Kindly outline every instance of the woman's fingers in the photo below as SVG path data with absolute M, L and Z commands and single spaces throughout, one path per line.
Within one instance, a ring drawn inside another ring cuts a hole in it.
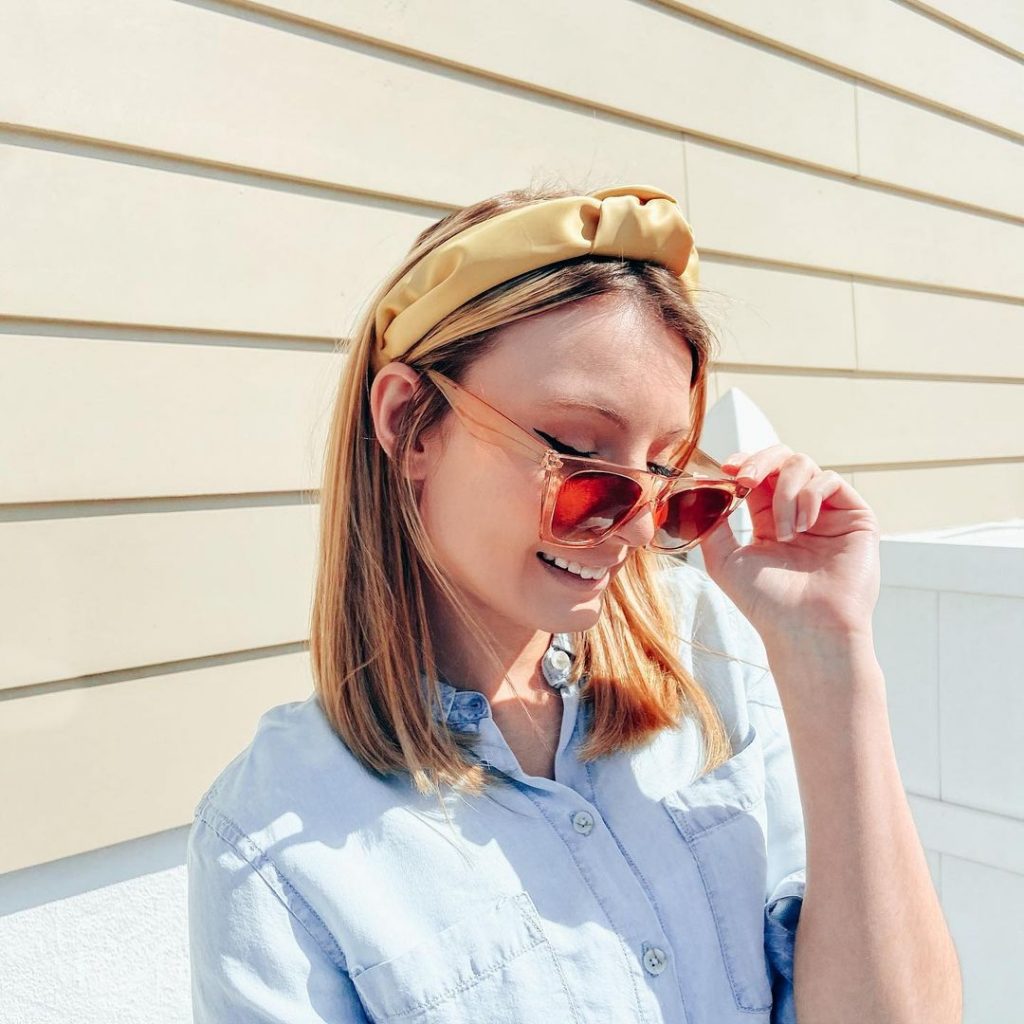
M 823 470 L 818 473 L 801 492 L 798 501 L 798 507 L 796 527 L 797 532 L 803 532 L 811 528 L 817 520 L 823 501 L 843 486 L 844 481 L 838 474 L 831 470 Z
M 735 478 L 752 489 L 748 501 L 752 515 L 756 516 L 770 508 L 776 536 L 779 541 L 791 540 L 797 533 L 811 529 L 818 517 L 824 500 L 844 486 L 843 478 L 831 470 L 823 470 L 805 453 L 794 452 L 788 445 L 776 444 L 753 453 L 737 452 L 722 462 L 722 467 L 737 467 Z M 775 474 L 779 476 L 770 492 L 758 491 L 759 485 Z
M 756 487 L 764 479 L 781 466 L 789 456 L 794 454 L 793 450 L 788 446 L 781 444 L 775 444 L 748 456 L 743 460 L 737 473 L 736 478 L 751 487 Z
M 721 462 L 724 471 L 749 488 L 746 504 L 754 524 L 755 537 L 765 540 L 792 541 L 799 534 L 813 530 L 816 537 L 836 536 L 862 530 L 878 531 L 877 519 L 862 497 L 844 477 L 832 470 L 822 470 L 807 454 L 795 452 L 786 445 L 776 444 L 752 453 L 738 452 Z
M 773 496 L 773 516 L 777 540 L 784 541 L 792 539 L 796 531 L 798 511 L 798 500 L 819 470 L 817 466 L 810 457 L 802 453 L 792 453 L 781 465 Z
M 743 452 L 735 452 L 726 459 L 721 462 L 721 466 L 740 466 L 747 457 L 747 454 Z

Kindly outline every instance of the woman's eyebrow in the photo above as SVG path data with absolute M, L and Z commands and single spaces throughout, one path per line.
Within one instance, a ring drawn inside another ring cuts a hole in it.
M 600 403 L 580 398 L 569 397 L 551 398 L 542 404 L 582 410 L 598 414 L 612 422 L 626 433 L 630 428 L 628 421 L 618 412 Z M 663 440 L 670 437 L 685 435 L 689 432 L 690 427 L 681 427 L 664 433 L 658 440 Z

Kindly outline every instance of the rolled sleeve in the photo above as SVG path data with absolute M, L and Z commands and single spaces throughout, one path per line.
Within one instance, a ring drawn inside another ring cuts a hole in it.
M 233 823 L 206 805 L 199 808 L 189 836 L 187 848 L 188 916 L 193 1018 L 196 1024 L 242 1020 L 256 1024 L 295 1024 L 316 1021 L 338 1024 L 369 1024 L 345 969 L 340 950 L 314 913 L 271 862 Z
M 773 997 L 771 1024 L 796 1024 L 793 978 L 796 932 L 802 906 L 805 883 L 805 870 L 801 869 L 784 879 L 766 903 L 765 912 L 765 949 Z

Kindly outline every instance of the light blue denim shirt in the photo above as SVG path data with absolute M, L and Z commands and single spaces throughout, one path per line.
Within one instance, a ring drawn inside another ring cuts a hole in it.
M 553 780 L 525 774 L 496 726 L 484 695 L 441 683 L 442 701 L 434 710 L 454 727 L 479 732 L 476 754 L 512 781 L 480 798 L 451 797 L 444 817 L 436 797 L 420 796 L 406 778 L 380 779 L 364 769 L 332 731 L 315 696 L 265 712 L 249 745 L 223 770 L 197 807 L 187 852 L 193 1007 L 196 1022 L 392 1022 L 396 1024 L 660 1024 L 793 1023 L 792 953 L 806 875 L 803 819 L 786 723 L 759 636 L 704 571 L 682 562 L 663 573 L 682 621 L 681 659 L 716 702 L 732 738 L 732 757 L 698 778 L 703 750 L 693 721 L 662 731 L 641 749 L 583 764 L 575 756 L 590 717 L 576 685 L 547 675 L 565 702 Z M 570 650 L 568 634 L 554 634 L 551 646 Z

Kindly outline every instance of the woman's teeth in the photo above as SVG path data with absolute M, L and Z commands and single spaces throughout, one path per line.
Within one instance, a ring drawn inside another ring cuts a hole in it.
M 569 562 L 564 559 L 547 555 L 540 551 L 540 557 L 550 564 L 554 564 L 563 569 L 579 576 L 585 579 L 601 579 L 607 572 L 607 567 L 590 567 L 582 566 L 576 562 Z

